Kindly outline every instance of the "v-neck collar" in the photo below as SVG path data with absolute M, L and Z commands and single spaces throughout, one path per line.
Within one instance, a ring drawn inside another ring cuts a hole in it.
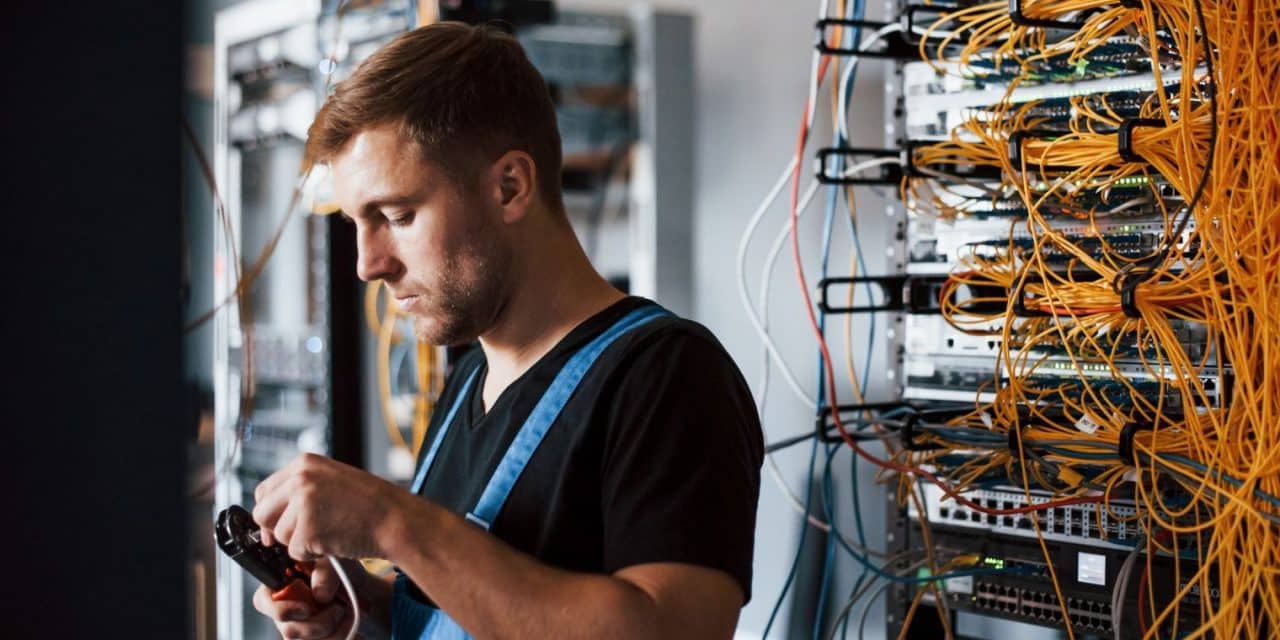
M 476 382 L 469 391 L 471 397 L 466 399 L 468 412 L 467 430 L 477 430 L 495 410 L 504 408 L 513 401 L 518 388 L 541 369 L 558 360 L 563 359 L 564 354 L 578 348 L 610 323 L 627 312 L 653 302 L 639 296 L 627 296 L 582 321 L 505 388 L 486 411 L 483 405 L 483 391 L 488 372 L 487 358 L 482 355 Z

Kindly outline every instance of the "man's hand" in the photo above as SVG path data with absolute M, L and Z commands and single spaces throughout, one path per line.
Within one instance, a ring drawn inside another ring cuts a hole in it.
M 340 580 L 327 559 L 317 560 L 311 576 L 310 589 L 315 600 L 320 606 L 315 608 L 304 602 L 293 600 L 271 600 L 272 591 L 261 585 L 252 599 L 256 609 L 273 620 L 282 637 L 289 639 L 314 639 L 345 638 L 353 620 L 350 603 L 346 598 Z M 363 594 L 369 591 L 367 584 L 375 580 L 366 573 L 357 561 L 343 561 L 343 566 L 358 592 Z
M 261 526 L 264 544 L 271 545 L 277 540 L 288 547 L 290 556 L 299 560 L 315 560 L 328 555 L 351 558 L 385 556 L 376 537 L 392 513 L 406 504 L 411 495 L 385 480 L 325 457 L 312 454 L 302 454 L 282 469 L 262 481 L 255 490 L 254 520 Z

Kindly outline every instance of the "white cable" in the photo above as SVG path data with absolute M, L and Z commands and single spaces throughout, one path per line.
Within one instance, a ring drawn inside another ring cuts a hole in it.
M 759 311 L 763 320 L 764 332 L 762 337 L 769 349 L 777 350 L 767 332 L 769 297 L 769 282 L 778 258 L 790 234 L 790 219 L 781 226 L 767 257 L 761 280 L 760 289 Z M 831 527 L 828 523 L 806 512 L 802 501 L 786 482 L 782 475 L 774 454 L 771 452 L 765 455 L 771 477 L 799 514 L 804 515 L 809 523 L 816 528 L 830 534 Z M 845 170 L 841 175 L 847 177 L 872 167 L 897 163 L 897 158 L 874 158 L 852 166 Z M 815 180 L 807 188 L 798 206 L 797 218 L 803 217 L 821 185 Z M 768 360 L 766 356 L 762 376 L 760 407 L 763 406 L 768 390 Z M 840 535 L 846 544 L 865 553 L 879 557 L 880 553 L 863 547 L 847 537 L 841 531 Z M 810 410 L 816 411 L 816 402 L 809 405 Z
M 790 388 L 810 409 L 816 411 L 817 403 L 802 387 L 776 347 L 767 329 L 768 283 L 774 266 L 790 229 L 789 217 L 775 240 L 762 274 L 760 314 L 751 301 L 746 278 L 746 256 L 752 239 L 765 215 L 787 185 L 801 158 L 794 154 L 767 194 L 757 207 L 740 238 L 736 268 L 740 300 L 757 335 L 763 344 L 761 378 L 756 408 L 763 419 L 768 394 L 770 359 L 777 364 Z M 808 523 L 826 533 L 830 533 L 830 524 L 807 512 L 800 499 L 783 478 L 773 453 L 767 453 L 766 458 L 770 475 L 799 514 L 805 516 Z M 816 51 L 812 58 L 805 125 L 809 129 L 816 114 L 819 60 L 820 56 Z M 842 174 L 847 176 L 870 167 L 897 162 L 895 158 L 878 158 L 851 167 Z M 889 33 L 901 29 L 900 25 L 887 25 L 864 41 L 861 49 L 866 49 Z M 819 186 L 816 181 L 809 186 L 797 208 L 797 218 L 802 217 Z M 841 532 L 840 536 L 847 545 L 878 557 L 883 554 L 863 547 L 852 541 Z M 828 3 L 824 0 L 821 4 L 820 15 L 826 16 Z
M 922 26 L 913 26 L 911 31 L 915 34 L 920 35 L 927 35 L 931 37 L 939 37 L 941 38 L 955 36 L 958 32 L 953 31 L 941 30 L 936 29 L 931 31 L 926 27 Z
M 836 88 L 838 92 L 838 105 L 837 109 L 840 116 L 837 120 L 838 129 L 842 139 L 849 140 L 847 119 L 848 107 L 845 88 L 857 67 L 860 58 L 856 56 L 851 56 L 845 66 Z M 859 51 L 866 51 L 873 45 L 882 40 L 890 33 L 901 31 L 902 27 L 897 22 L 886 26 L 869 35 L 859 47 Z
M 816 410 L 816 399 L 805 391 L 775 345 L 767 331 L 767 318 L 762 319 L 751 302 L 745 272 L 746 255 L 751 241 L 764 216 L 781 193 L 795 169 L 799 158 L 794 155 L 754 213 L 739 241 L 737 268 L 739 296 L 757 336 L 764 344 L 767 353 L 778 366 L 786 382 L 799 399 Z M 806 116 L 806 126 L 810 125 L 816 111 L 817 59 L 815 55 L 811 76 L 809 99 L 810 108 Z M 889 34 L 902 28 L 899 24 L 891 24 L 879 30 L 867 38 L 861 47 L 863 51 Z M 760 386 L 760 397 L 757 406 L 762 416 L 767 396 L 768 378 L 768 359 L 762 368 L 762 380 Z M 896 158 L 883 158 L 871 164 L 864 163 L 851 168 L 845 175 L 850 175 L 861 167 L 896 162 Z M 846 67 L 846 75 L 852 69 L 851 65 Z M 805 207 L 800 207 L 799 216 Z M 841 118 L 842 125 L 845 119 Z
M 759 290 L 760 294 L 758 305 L 759 317 L 755 319 L 759 322 L 761 337 L 769 351 L 773 354 L 786 375 L 794 381 L 794 376 L 786 366 L 768 332 L 768 316 L 770 280 L 778 258 L 790 234 L 790 220 L 786 219 L 783 223 L 768 253 L 762 273 Z M 872 167 L 898 163 L 898 158 L 881 158 L 868 160 L 849 167 L 841 173 L 841 177 L 848 177 Z M 797 220 L 803 216 L 816 193 L 820 185 L 816 180 L 809 185 L 799 203 L 797 213 Z M 768 363 L 766 359 L 762 377 L 760 409 L 763 414 L 763 404 L 768 390 Z M 812 412 L 817 410 L 817 402 L 805 394 L 806 405 Z M 749 306 L 749 310 L 754 314 L 755 310 Z
M 360 626 L 360 611 L 355 589 L 345 569 L 337 558 L 332 555 L 328 555 L 327 558 L 337 574 L 347 593 L 353 613 L 353 619 L 351 627 L 346 637 L 346 640 L 355 640 Z
M 758 337 L 763 343 L 768 356 L 772 356 L 793 392 L 808 406 L 816 406 L 816 402 L 801 386 L 775 346 L 766 328 L 751 301 L 746 278 L 746 256 L 752 238 L 766 213 L 786 185 L 798 161 L 793 155 L 791 160 L 765 198 L 757 208 L 740 239 L 738 250 L 737 272 L 740 301 L 747 312 L 748 318 Z M 768 362 L 766 357 L 762 385 L 757 403 L 758 411 L 763 415 L 767 388 Z

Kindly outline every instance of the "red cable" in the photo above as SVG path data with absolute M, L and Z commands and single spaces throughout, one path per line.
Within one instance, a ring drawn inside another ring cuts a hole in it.
M 790 232 L 793 258 L 808 319 L 820 349 L 833 420 L 843 440 L 857 455 L 878 466 L 907 474 L 925 478 L 940 488 L 943 493 L 958 503 L 978 512 L 991 515 L 1012 515 L 1071 505 L 1102 502 L 1102 496 L 1063 499 L 1008 509 L 991 509 L 960 495 L 957 491 L 928 471 L 879 459 L 862 448 L 851 437 L 844 425 L 840 415 L 831 356 L 823 334 L 819 326 L 803 270 L 798 237 L 798 211 L 801 169 L 809 131 L 808 115 L 811 104 L 807 97 L 804 109 L 795 154 L 796 163 L 793 171 L 790 198 Z M 831 57 L 823 55 L 820 60 L 815 87 L 820 87 Z

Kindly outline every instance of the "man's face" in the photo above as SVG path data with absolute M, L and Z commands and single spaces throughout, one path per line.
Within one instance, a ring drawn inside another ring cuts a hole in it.
M 426 161 L 415 145 L 402 137 L 392 125 L 361 131 L 330 163 L 336 201 L 357 226 L 358 274 L 363 281 L 384 280 L 402 310 L 413 317 L 417 338 L 433 344 L 460 344 L 476 339 L 492 325 L 500 308 L 512 258 L 502 227 L 500 207 L 488 200 L 482 177 L 474 187 L 458 185 L 439 167 Z

